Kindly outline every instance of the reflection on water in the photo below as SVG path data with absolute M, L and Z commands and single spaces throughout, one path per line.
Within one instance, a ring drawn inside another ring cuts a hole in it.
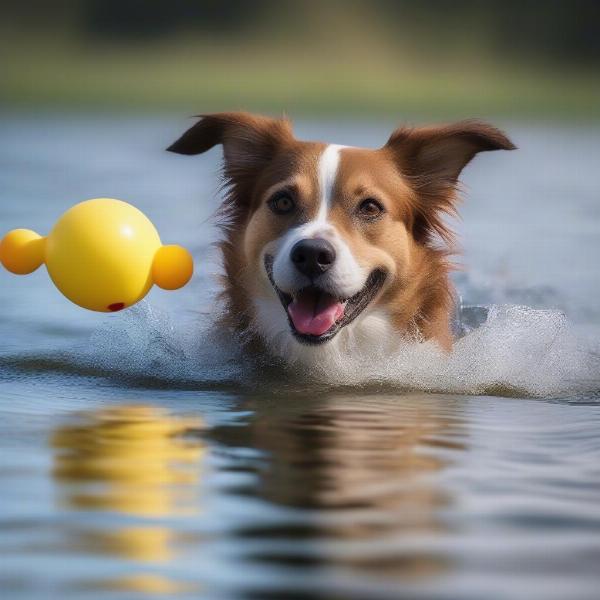
M 311 401 L 244 399 L 237 408 L 244 417 L 202 430 L 202 436 L 218 460 L 217 506 L 201 507 L 200 480 L 206 450 L 198 436 L 200 421 L 170 415 L 167 411 L 151 406 L 120 406 L 84 413 L 56 430 L 51 440 L 55 455 L 53 472 L 61 505 L 67 509 L 105 514 L 105 518 L 91 526 L 69 527 L 69 545 L 85 553 L 116 560 L 128 569 L 123 574 L 77 582 L 80 591 L 98 589 L 173 596 L 188 593 L 188 582 L 198 582 L 204 556 L 219 555 L 218 544 L 226 540 L 229 548 L 220 559 L 221 572 L 206 598 L 218 598 L 217 590 L 230 585 L 228 572 L 237 570 L 251 574 L 249 580 L 234 584 L 242 597 L 272 597 L 301 590 L 309 597 L 318 597 L 318 578 L 324 569 L 346 580 L 382 578 L 392 582 L 413 583 L 445 573 L 453 567 L 448 556 L 419 546 L 420 538 L 444 535 L 448 527 L 439 515 L 453 500 L 438 484 L 441 474 L 465 447 L 465 424 L 451 410 L 451 400 L 408 396 L 400 404 L 397 398 L 326 396 Z M 220 541 L 190 535 L 204 517 L 222 533 Z M 236 507 L 231 519 L 225 519 L 218 504 Z M 159 568 L 166 565 L 179 567 L 176 578 Z M 292 572 L 304 580 L 300 583 L 285 577 Z M 258 502 L 264 509 L 247 510 Z M 174 517 L 180 526 L 172 527 Z
M 107 512 L 129 516 L 92 528 L 76 531 L 71 543 L 87 552 L 112 556 L 143 564 L 166 563 L 176 558 L 175 550 L 180 543 L 177 532 L 160 522 L 166 518 L 179 517 L 199 510 L 197 488 L 201 474 L 201 463 L 204 449 L 198 437 L 189 435 L 200 428 L 201 423 L 194 419 L 170 416 L 167 411 L 153 406 L 134 405 L 107 408 L 97 411 L 80 414 L 75 422 L 59 427 L 50 441 L 55 452 L 53 475 L 59 486 L 60 503 L 70 509 Z M 111 581 L 102 581 L 103 586 L 143 591 L 172 593 L 178 586 L 155 573 L 137 572 Z
M 243 496 L 256 496 L 273 506 L 293 509 L 288 519 L 241 524 L 234 533 L 249 545 L 245 559 L 274 567 L 301 567 L 306 570 L 338 570 L 354 577 L 388 577 L 394 580 L 412 580 L 442 572 L 451 566 L 446 557 L 411 548 L 411 543 L 425 536 L 440 536 L 448 526 L 439 518 L 440 511 L 453 501 L 437 484 L 442 472 L 453 462 L 455 454 L 466 447 L 464 422 L 451 413 L 450 399 L 429 400 L 425 397 L 386 398 L 379 395 L 374 403 L 367 397 L 324 396 L 318 399 L 265 404 L 259 400 L 250 404 L 254 414 L 244 429 L 236 425 L 213 429 L 207 435 L 234 451 L 242 444 L 259 451 L 255 460 L 234 460 L 230 466 L 232 472 L 251 471 L 257 478 L 228 491 Z
M 359 390 L 275 393 L 266 386 L 263 394 L 233 397 L 222 393 L 196 399 L 194 394 L 167 404 L 178 412 L 149 406 L 105 406 L 58 422 L 51 437 L 53 498 L 40 492 L 29 510 L 22 494 L 0 496 L 9 510 L 0 513 L 0 583 L 14 598 L 63 597 L 75 591 L 76 599 L 165 597 L 209 600 L 332 599 L 357 600 L 523 598 L 591 598 L 597 590 L 600 522 L 598 503 L 599 405 L 417 394 L 400 396 Z M 3 477 L 22 490 L 49 473 L 23 476 L 5 469 Z M 37 433 L 32 433 L 10 456 L 13 462 L 28 450 Z M 182 406 L 203 415 L 201 419 L 177 416 Z M 12 422 L 21 427 L 32 427 L 31 421 L 20 417 Z M 97 391 L 91 389 L 87 402 L 93 402 Z

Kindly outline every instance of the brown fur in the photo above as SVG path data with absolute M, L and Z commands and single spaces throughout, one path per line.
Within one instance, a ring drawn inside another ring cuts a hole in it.
M 476 121 L 465 121 L 451 125 L 411 129 L 401 128 L 395 131 L 384 146 L 377 150 L 345 148 L 338 170 L 330 219 L 349 246 L 360 264 L 385 269 L 389 273 L 385 288 L 373 304 L 387 308 L 397 332 L 423 339 L 435 339 L 444 349 L 450 349 L 452 342 L 449 319 L 453 303 L 453 292 L 448 277 L 450 267 L 448 256 L 452 249 L 452 235 L 443 219 L 444 214 L 456 212 L 458 176 L 466 164 L 480 151 L 515 148 L 507 137 L 492 126 Z M 246 330 L 251 322 L 251 298 L 261 292 L 257 270 L 263 268 L 258 258 L 264 246 L 281 235 L 290 227 L 311 218 L 318 206 L 317 164 L 324 144 L 296 141 L 287 120 L 253 116 L 246 113 L 224 113 L 205 116 L 168 149 L 183 154 L 199 154 L 218 144 L 224 147 L 224 179 L 225 199 L 221 209 L 223 239 L 221 243 L 224 265 L 223 295 L 227 306 L 228 323 L 238 329 Z M 266 209 L 266 197 L 281 186 L 293 187 L 302 209 L 293 217 L 276 217 Z M 353 207 L 365 197 L 376 197 L 386 208 L 386 217 L 368 224 L 354 218 Z

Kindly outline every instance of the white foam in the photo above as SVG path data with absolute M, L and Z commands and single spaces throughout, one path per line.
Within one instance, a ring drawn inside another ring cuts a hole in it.
M 435 344 L 400 341 L 392 353 L 371 353 L 365 357 L 353 352 L 338 356 L 324 367 L 315 367 L 309 372 L 281 371 L 281 363 L 267 375 L 263 368 L 275 362 L 267 357 L 246 356 L 239 350 L 240 342 L 212 329 L 175 327 L 166 316 L 144 302 L 94 333 L 88 359 L 109 374 L 164 379 L 175 385 L 194 383 L 200 387 L 218 382 L 227 382 L 244 386 L 265 385 L 294 381 L 305 383 L 307 379 L 331 385 L 383 385 L 405 390 L 419 390 L 442 393 L 511 395 L 553 397 L 600 391 L 600 352 L 578 337 L 562 312 L 507 305 L 489 307 L 481 325 L 473 328 L 463 321 L 464 335 L 457 341 L 451 354 L 445 355 Z
M 153 307 L 145 300 L 114 319 L 110 319 L 93 333 L 86 359 L 93 367 L 113 375 L 162 380 L 175 383 L 209 383 L 239 380 L 243 374 L 243 361 L 239 351 L 239 347 L 213 329 L 191 327 L 187 324 L 176 326 L 166 313 Z

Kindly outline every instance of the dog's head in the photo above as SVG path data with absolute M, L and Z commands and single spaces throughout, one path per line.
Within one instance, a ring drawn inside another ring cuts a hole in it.
M 263 336 L 285 335 L 301 344 L 325 344 L 350 325 L 358 323 L 377 306 L 386 308 L 397 324 L 423 310 L 424 295 L 435 285 L 433 238 L 449 238 L 442 216 L 454 209 L 456 181 L 463 167 L 480 151 L 514 148 L 509 140 L 498 130 L 482 122 L 467 121 L 445 126 L 396 130 L 381 149 L 366 149 L 295 140 L 289 121 L 237 113 L 224 113 L 204 116 L 168 149 L 186 155 L 200 154 L 220 143 L 224 147 L 224 180 L 227 187 L 225 260 L 231 293 L 248 304 L 249 318 Z

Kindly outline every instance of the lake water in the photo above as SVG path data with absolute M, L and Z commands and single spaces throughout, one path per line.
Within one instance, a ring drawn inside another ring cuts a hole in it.
M 103 316 L 71 306 L 52 286 L 44 269 L 21 279 L 0 271 L 0 587 L 4 597 L 14 599 L 65 598 L 348 599 L 598 598 L 600 586 L 600 186 L 600 130 L 596 127 L 501 123 L 521 150 L 481 155 L 463 174 L 467 195 L 458 229 L 462 238 L 464 271 L 454 276 L 463 300 L 462 337 L 448 360 L 428 346 L 399 348 L 396 354 L 339 367 L 336 384 L 317 384 L 271 366 L 251 364 L 232 344 L 210 333 L 218 261 L 211 246 L 216 236 L 209 218 L 216 207 L 218 150 L 192 160 L 161 151 L 189 124 L 181 119 L 150 118 L 7 116 L 0 118 L 0 233 L 22 226 L 46 233 L 63 211 L 83 198 L 119 197 L 140 207 L 158 226 L 164 242 L 188 245 L 196 259 L 197 273 L 189 286 L 173 294 L 154 289 L 136 309 Z M 392 127 L 392 122 L 302 122 L 296 126 L 298 136 L 366 146 L 381 145 Z

